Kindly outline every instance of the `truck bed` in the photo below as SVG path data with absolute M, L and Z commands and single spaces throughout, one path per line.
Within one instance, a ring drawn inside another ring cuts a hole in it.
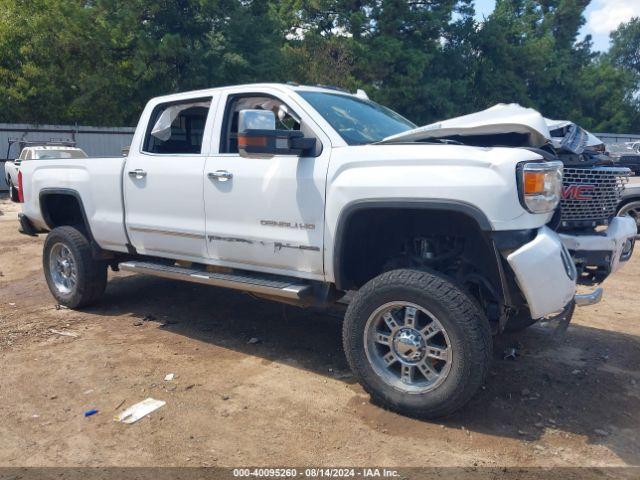
M 47 229 L 47 223 L 40 207 L 40 199 L 44 194 L 71 193 L 82 199 L 83 210 L 95 241 L 104 249 L 115 251 L 126 251 L 126 235 L 124 225 L 124 215 L 122 185 L 122 171 L 125 161 L 125 157 L 92 157 L 76 159 L 58 159 L 24 160 L 20 168 L 23 175 L 24 203 L 24 214 L 29 218 L 36 228 Z

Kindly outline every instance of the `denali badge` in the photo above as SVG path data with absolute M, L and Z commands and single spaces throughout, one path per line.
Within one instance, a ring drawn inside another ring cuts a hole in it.
M 563 200 L 589 200 L 593 199 L 593 194 L 595 190 L 595 185 L 588 185 L 584 184 L 582 185 L 571 185 L 563 186 L 561 194 Z
M 264 226 L 270 226 L 295 229 L 311 230 L 315 230 L 315 224 L 303 223 L 282 221 L 262 220 L 259 222 Z

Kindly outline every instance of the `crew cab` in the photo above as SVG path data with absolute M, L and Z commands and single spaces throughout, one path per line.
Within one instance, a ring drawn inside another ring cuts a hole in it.
M 589 136 L 571 123 L 552 123 L 533 110 L 512 105 L 420 128 L 398 114 L 367 99 L 363 91 L 355 95 L 334 89 L 286 84 L 255 84 L 203 90 L 151 99 L 143 112 L 126 158 L 23 160 L 18 192 L 24 202 L 20 219 L 22 232 L 33 235 L 48 232 L 44 245 L 43 266 L 49 289 L 60 304 L 79 309 L 99 300 L 107 284 L 107 267 L 244 291 L 269 299 L 305 306 L 332 306 L 341 300 L 348 303 L 343 324 L 344 351 L 353 372 L 375 401 L 402 413 L 426 417 L 444 416 L 462 407 L 485 381 L 492 355 L 492 336 L 504 331 L 521 329 L 540 319 L 557 319 L 566 327 L 576 306 L 595 303 L 602 297 L 602 288 L 577 296 L 576 283 L 598 284 L 632 257 L 636 228 L 632 218 L 616 218 L 606 202 L 621 194 L 629 172 L 585 160 Z M 564 162 L 574 161 L 563 187 Z M 568 206 L 564 214 L 558 207 L 562 201 Z

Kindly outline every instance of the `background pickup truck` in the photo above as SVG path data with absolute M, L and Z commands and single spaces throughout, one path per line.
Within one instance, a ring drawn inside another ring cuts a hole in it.
M 43 265 L 48 286 L 59 303 L 77 309 L 98 300 L 106 287 L 108 267 L 240 290 L 301 306 L 331 306 L 350 292 L 344 323 L 344 350 L 355 375 L 375 400 L 399 412 L 428 417 L 445 415 L 463 406 L 484 382 L 492 354 L 492 334 L 521 329 L 542 318 L 557 318 L 566 326 L 576 306 L 598 302 L 603 290 L 576 296 L 576 283 L 598 284 L 630 258 L 637 229 L 632 219 L 614 217 L 629 171 L 609 166 L 607 159 L 588 148 L 595 140 L 574 124 L 544 119 L 538 112 L 510 105 L 420 128 L 399 115 L 358 95 L 331 89 L 291 85 L 263 84 L 205 90 L 152 99 L 144 110 L 127 158 L 23 160 L 17 189 L 24 203 L 20 229 L 28 235 L 49 232 L 44 245 Z
M 28 141 L 20 139 L 10 139 L 7 152 L 7 158 L 10 158 L 10 154 L 13 146 L 17 146 L 20 153 L 18 157 L 13 161 L 7 160 L 5 164 L 5 179 L 9 188 L 9 195 L 12 201 L 18 202 L 18 192 L 16 187 L 18 183 L 18 174 L 21 162 L 26 159 L 74 158 L 86 158 L 87 156 L 83 150 L 75 146 L 75 142 L 65 141 L 51 141 L 47 142 L 35 141 Z

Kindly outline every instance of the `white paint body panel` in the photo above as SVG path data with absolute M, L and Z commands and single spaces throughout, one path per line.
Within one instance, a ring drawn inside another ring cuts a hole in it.
M 547 123 L 544 118 L 538 111 L 515 104 L 499 104 L 485 110 L 416 128 L 412 130 L 388 137 L 384 141 L 396 142 L 401 141 L 413 141 L 445 137 L 455 135 L 487 135 L 505 133 L 522 133 L 530 136 L 529 145 L 538 147 L 544 145 L 551 137 Z
M 19 167 L 12 161 L 8 160 L 4 163 L 5 177 L 8 184 L 10 183 L 15 186 L 17 185 L 18 181 L 18 171 Z
M 168 256 L 186 257 L 199 260 L 206 257 L 205 230 L 205 218 L 203 198 L 203 172 L 212 137 L 213 119 L 217 108 L 219 93 L 202 96 L 211 99 L 210 113 L 204 129 L 202 152 L 198 154 L 170 154 L 162 155 L 146 153 L 142 148 L 147 126 L 154 109 L 161 101 L 155 99 L 148 103 L 144 111 L 135 134 L 126 164 L 123 178 L 126 224 L 131 244 L 142 254 L 156 256 Z M 146 173 L 146 177 L 138 178 L 128 174 L 139 169 Z
M 125 251 L 127 241 L 123 221 L 122 192 L 121 174 L 125 159 L 121 157 L 104 157 L 106 158 L 73 159 L 23 160 L 20 167 L 23 175 L 24 198 L 23 213 L 39 228 L 43 229 L 47 228 L 40 209 L 39 198 L 41 191 L 49 189 L 69 189 L 77 192 L 81 199 L 94 238 L 99 245 L 106 250 Z
M 219 108 L 215 119 L 212 152 L 206 162 L 204 192 L 208 257 L 213 262 L 231 262 L 246 269 L 276 268 L 282 270 L 293 270 L 297 276 L 319 279 L 324 277 L 323 266 L 323 244 L 326 177 L 331 153 L 331 140 L 316 121 L 300 103 L 297 97 L 273 88 L 262 87 L 257 93 L 270 95 L 287 104 L 314 133 L 324 147 L 318 157 L 299 157 L 280 155 L 264 158 L 244 158 L 237 154 L 219 154 L 219 143 L 225 108 Z M 219 170 L 231 173 L 234 177 L 225 181 L 211 179 L 206 175 Z M 232 88 L 224 90 L 220 104 L 226 105 L 228 96 L 240 92 Z
M 474 135 L 489 135 L 505 133 L 521 133 L 529 136 L 529 146 L 540 147 L 550 142 L 559 146 L 561 138 L 552 137 L 550 131 L 571 125 L 572 121 L 545 119 L 538 111 L 515 104 L 498 104 L 485 110 L 462 116 L 449 119 L 424 126 L 386 138 L 384 142 L 403 142 L 442 138 L 455 135 L 465 136 Z M 591 133 L 587 132 L 588 137 L 587 146 L 601 145 L 603 142 Z
M 542 227 L 534 240 L 528 243 L 509 255 L 507 259 L 516 277 L 517 282 L 528 304 L 532 318 L 537 319 L 559 312 L 574 298 L 576 291 L 575 280 L 569 278 L 561 256 L 563 245 L 558 235 L 547 227 Z
M 325 246 L 325 270 L 328 281 L 334 280 L 333 261 L 337 228 L 345 208 L 361 201 L 376 200 L 445 200 L 454 201 L 475 207 L 486 216 L 493 230 L 513 230 L 539 227 L 548 223 L 552 214 L 533 215 L 525 211 L 519 202 L 516 184 L 515 168 L 518 162 L 538 159 L 538 155 L 526 150 L 503 148 L 484 148 L 450 145 L 406 144 L 334 148 L 327 178 L 327 192 Z
M 206 178 L 204 192 L 206 211 L 206 231 L 208 255 L 212 260 L 237 262 L 250 269 L 255 266 L 289 269 L 295 265 L 295 271 L 323 275 L 323 231 L 326 169 L 328 161 L 328 154 L 324 157 L 293 158 L 286 156 L 276 156 L 270 159 L 244 158 L 237 155 L 213 155 L 207 161 L 205 172 L 220 170 L 232 172 L 233 178 L 224 182 Z
M 133 154 L 127 161 L 123 179 L 125 198 L 126 223 L 132 245 L 142 254 L 161 256 L 168 253 L 179 254 L 202 258 L 205 254 L 204 231 L 205 233 L 202 178 L 206 157 L 198 155 L 186 155 L 178 159 L 159 156 Z M 127 173 L 136 169 L 144 170 L 147 174 L 144 178 L 131 177 Z M 180 168 L 176 169 L 176 161 L 180 161 Z

